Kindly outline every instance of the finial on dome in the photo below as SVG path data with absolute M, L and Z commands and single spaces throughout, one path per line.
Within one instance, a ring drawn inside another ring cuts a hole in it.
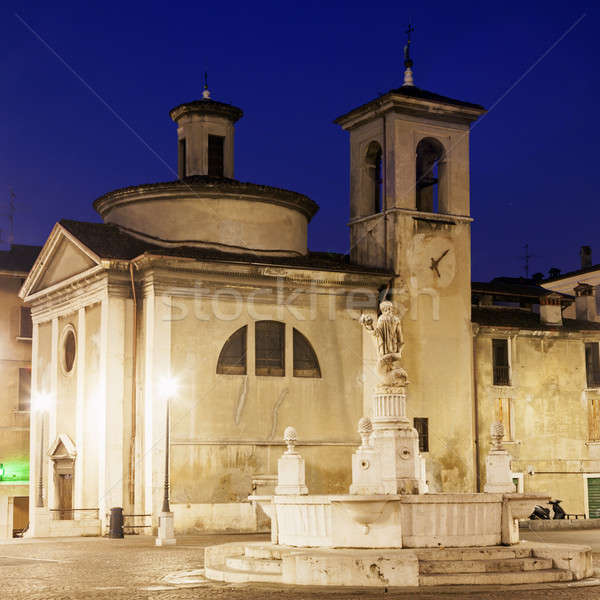
M 205 72 L 204 77 L 204 86 L 202 94 L 203 99 L 210 99 L 210 92 L 208 88 L 207 81 L 207 72 Z
M 407 42 L 404 48 L 404 63 L 405 69 L 403 86 L 414 86 L 412 67 L 413 66 L 413 62 L 410 56 L 411 33 L 414 32 L 414 27 L 409 23 L 408 27 L 405 33 L 407 34 Z

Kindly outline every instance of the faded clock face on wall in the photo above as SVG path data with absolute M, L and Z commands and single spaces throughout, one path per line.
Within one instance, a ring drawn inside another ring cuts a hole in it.
M 451 239 L 447 237 L 422 234 L 418 234 L 413 239 L 409 252 L 408 260 L 411 272 L 411 277 L 415 278 L 419 287 L 446 287 L 453 281 L 456 271 L 456 261 L 455 248 Z

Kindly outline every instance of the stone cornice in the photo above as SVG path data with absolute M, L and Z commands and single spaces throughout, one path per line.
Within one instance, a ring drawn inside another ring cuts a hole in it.
M 495 335 L 504 335 L 508 337 L 514 337 L 512 336 L 535 338 L 550 337 L 554 338 L 558 337 L 576 339 L 581 339 L 600 340 L 600 330 L 592 330 L 588 329 L 576 330 L 567 330 L 562 327 L 558 327 L 555 329 L 543 329 L 538 330 L 528 329 L 524 329 L 517 327 L 499 326 L 483 325 L 472 323 L 478 327 L 473 329 L 473 333 L 474 337 L 492 337 Z
M 390 274 L 357 273 L 320 271 L 309 269 L 271 267 L 260 264 L 240 264 L 222 265 L 220 269 L 212 262 L 204 262 L 188 259 L 176 259 L 146 254 L 133 261 L 140 273 L 136 278 L 141 281 L 145 296 L 150 293 L 174 295 L 191 297 L 197 295 L 198 276 L 205 277 L 204 281 L 222 285 L 224 288 L 232 286 L 232 279 L 236 285 L 248 288 L 271 288 L 275 286 L 303 288 L 333 288 L 342 293 L 357 288 L 375 289 L 389 281 Z
M 484 108 L 466 103 L 454 104 L 444 101 L 416 97 L 406 96 L 393 90 L 348 112 L 334 120 L 334 123 L 339 125 L 346 130 L 351 130 L 365 123 L 380 117 L 385 113 L 397 113 L 447 122 L 453 122 L 458 124 L 467 125 L 474 121 L 486 112 Z
M 358 223 L 371 221 L 382 217 L 386 214 L 399 214 L 412 216 L 414 219 L 432 221 L 443 223 L 455 224 L 460 223 L 471 223 L 474 219 L 467 215 L 463 215 L 440 213 L 433 213 L 397 207 L 390 207 L 384 211 L 365 216 L 355 217 L 348 222 L 348 225 L 353 225 Z
M 188 114 L 211 115 L 224 118 L 234 123 L 238 121 L 243 115 L 243 110 L 230 104 L 224 103 L 210 99 L 202 99 L 183 103 L 170 110 L 171 119 L 176 122 Z

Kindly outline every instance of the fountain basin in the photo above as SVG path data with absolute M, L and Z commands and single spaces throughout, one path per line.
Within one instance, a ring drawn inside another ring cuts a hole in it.
M 548 496 L 496 493 L 436 494 L 398 495 L 314 495 L 250 496 L 250 500 L 257 502 L 272 520 L 272 542 L 296 547 L 351 548 L 412 548 L 490 546 L 502 544 L 514 544 L 519 541 L 516 519 L 530 513 L 536 504 L 547 502 Z

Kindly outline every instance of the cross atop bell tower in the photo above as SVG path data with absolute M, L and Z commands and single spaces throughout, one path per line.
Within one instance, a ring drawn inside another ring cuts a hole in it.
M 412 67 L 413 67 L 413 62 L 410 56 L 411 33 L 415 32 L 414 31 L 414 27 L 409 23 L 408 27 L 405 33 L 407 34 L 407 42 L 404 48 L 404 64 L 405 68 L 404 77 L 404 81 L 403 86 L 414 86 Z

